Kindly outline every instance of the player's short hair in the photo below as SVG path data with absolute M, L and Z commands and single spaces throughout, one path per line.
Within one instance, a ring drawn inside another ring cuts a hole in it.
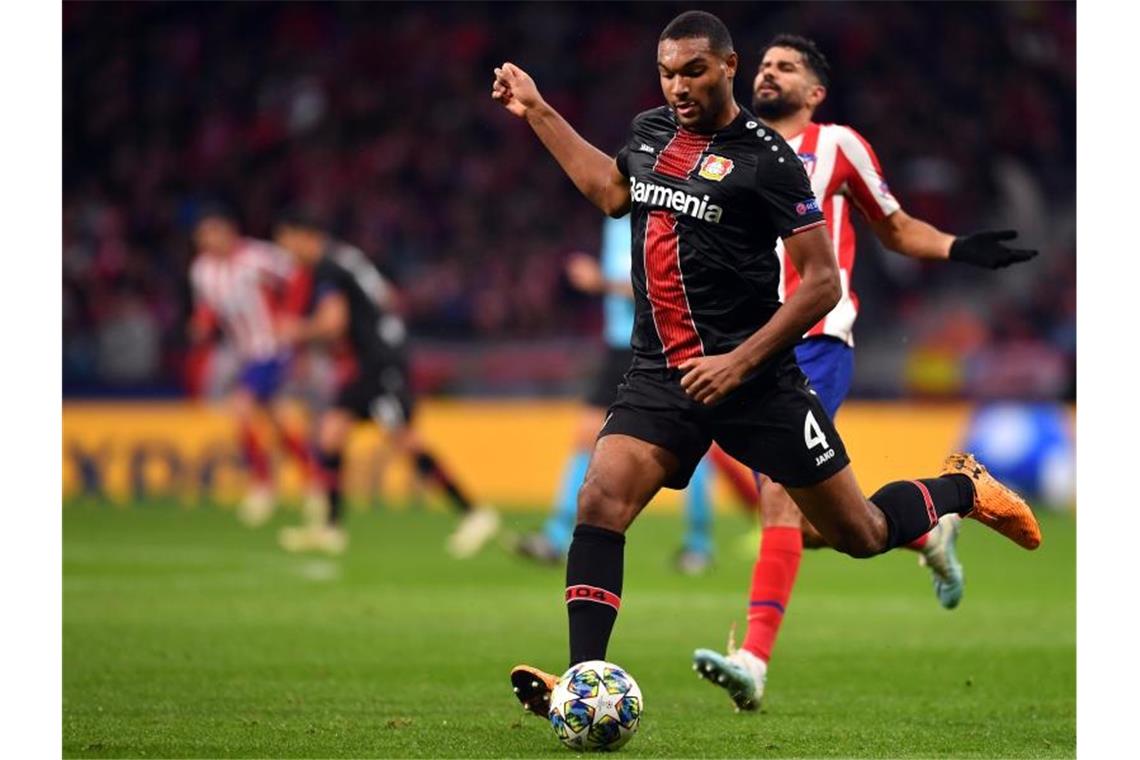
M 800 35 L 783 33 L 775 36 L 761 51 L 761 59 L 772 47 L 781 47 L 794 49 L 800 52 L 806 66 L 816 77 L 824 87 L 830 87 L 830 66 L 826 58 L 813 41 Z
M 277 215 L 276 225 L 298 228 L 311 232 L 327 233 L 330 228 L 324 216 L 313 209 L 298 206 L 289 208 Z
M 216 200 L 210 200 L 198 206 L 193 215 L 193 222 L 195 226 L 209 219 L 216 219 L 226 221 L 235 228 L 240 226 L 238 216 L 233 207 L 224 201 Z
M 682 13 L 669 22 L 659 37 L 659 41 L 698 38 L 708 39 L 710 49 L 719 55 L 724 56 L 734 51 L 733 43 L 728 29 L 720 19 L 711 13 L 693 10 Z

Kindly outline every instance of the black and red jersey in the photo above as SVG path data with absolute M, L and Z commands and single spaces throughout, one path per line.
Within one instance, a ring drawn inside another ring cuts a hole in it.
M 311 285 L 305 313 L 312 314 L 323 297 L 336 292 L 346 299 L 349 315 L 349 321 L 346 342 L 359 365 L 370 368 L 393 365 L 405 366 L 407 362 L 407 333 L 403 320 L 393 311 L 394 289 L 361 250 L 341 241 L 330 241 L 328 248 L 311 272 Z
M 635 294 L 635 323 L 631 342 L 635 367 L 675 367 L 690 357 L 722 354 L 732 350 L 768 321 L 780 306 L 780 263 L 775 251 L 777 240 L 825 223 L 802 163 L 782 138 L 743 108 L 731 124 L 711 134 L 696 133 L 679 126 L 671 109 L 665 106 L 641 114 L 633 120 L 630 139 L 617 155 L 617 165 L 631 185 L 632 281 Z

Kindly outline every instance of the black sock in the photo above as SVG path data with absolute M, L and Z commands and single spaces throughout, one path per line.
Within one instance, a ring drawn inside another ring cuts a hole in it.
M 888 526 L 888 541 L 884 551 L 909 543 L 928 532 L 943 515 L 953 513 L 964 515 L 973 508 L 974 490 L 972 481 L 965 475 L 952 474 L 935 478 L 907 481 L 895 481 L 880 488 L 870 499 L 885 515 Z
M 329 511 L 327 517 L 327 521 L 330 526 L 335 526 L 340 524 L 342 517 L 342 456 L 340 452 L 328 453 L 321 451 L 318 455 L 318 461 L 325 484 L 329 505 Z
M 445 492 L 458 512 L 465 513 L 470 511 L 472 507 L 471 501 L 450 476 L 442 467 L 434 456 L 426 451 L 420 450 L 414 455 L 415 465 L 421 476 L 434 480 Z
M 570 665 L 589 660 L 604 660 L 610 635 L 620 606 L 623 574 L 624 535 L 601 527 L 581 524 L 576 527 L 567 557 L 566 592 L 570 646 Z

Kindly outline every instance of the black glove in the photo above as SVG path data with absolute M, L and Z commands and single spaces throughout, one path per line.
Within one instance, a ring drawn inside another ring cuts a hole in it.
M 1038 252 L 1034 250 L 1006 248 L 1001 242 L 1015 239 L 1019 234 L 1013 230 L 986 231 L 955 238 L 950 248 L 949 259 L 991 269 L 1003 268 L 1015 263 L 1026 261 L 1036 256 Z

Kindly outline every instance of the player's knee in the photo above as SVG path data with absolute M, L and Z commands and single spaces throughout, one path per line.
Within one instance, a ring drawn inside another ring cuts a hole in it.
M 323 453 L 329 454 L 343 451 L 347 439 L 347 435 L 350 429 L 350 421 L 338 412 L 332 412 L 323 417 L 319 425 L 317 436 L 317 447 Z
M 249 422 L 253 417 L 256 404 L 256 399 L 245 389 L 240 389 L 231 396 L 230 404 L 232 412 L 241 422 Z
M 820 549 L 830 546 L 822 535 L 806 518 L 802 518 L 801 527 L 803 542 L 804 549 Z
M 335 428 L 328 426 L 324 426 L 318 431 L 317 442 L 317 448 L 323 453 L 332 453 L 337 451 L 341 448 L 340 443 L 340 438 Z
M 876 535 L 871 525 L 849 524 L 840 528 L 833 543 L 835 549 L 854 558 L 867 558 L 877 555 L 882 550 L 880 537 Z
M 436 464 L 434 459 L 430 454 L 423 450 L 415 450 L 412 456 L 413 464 L 417 474 L 422 478 L 426 478 L 434 473 L 436 468 Z
M 623 533 L 631 520 L 629 510 L 620 498 L 610 492 L 596 480 L 588 478 L 583 484 L 578 493 L 578 501 L 577 522 L 605 528 Z

